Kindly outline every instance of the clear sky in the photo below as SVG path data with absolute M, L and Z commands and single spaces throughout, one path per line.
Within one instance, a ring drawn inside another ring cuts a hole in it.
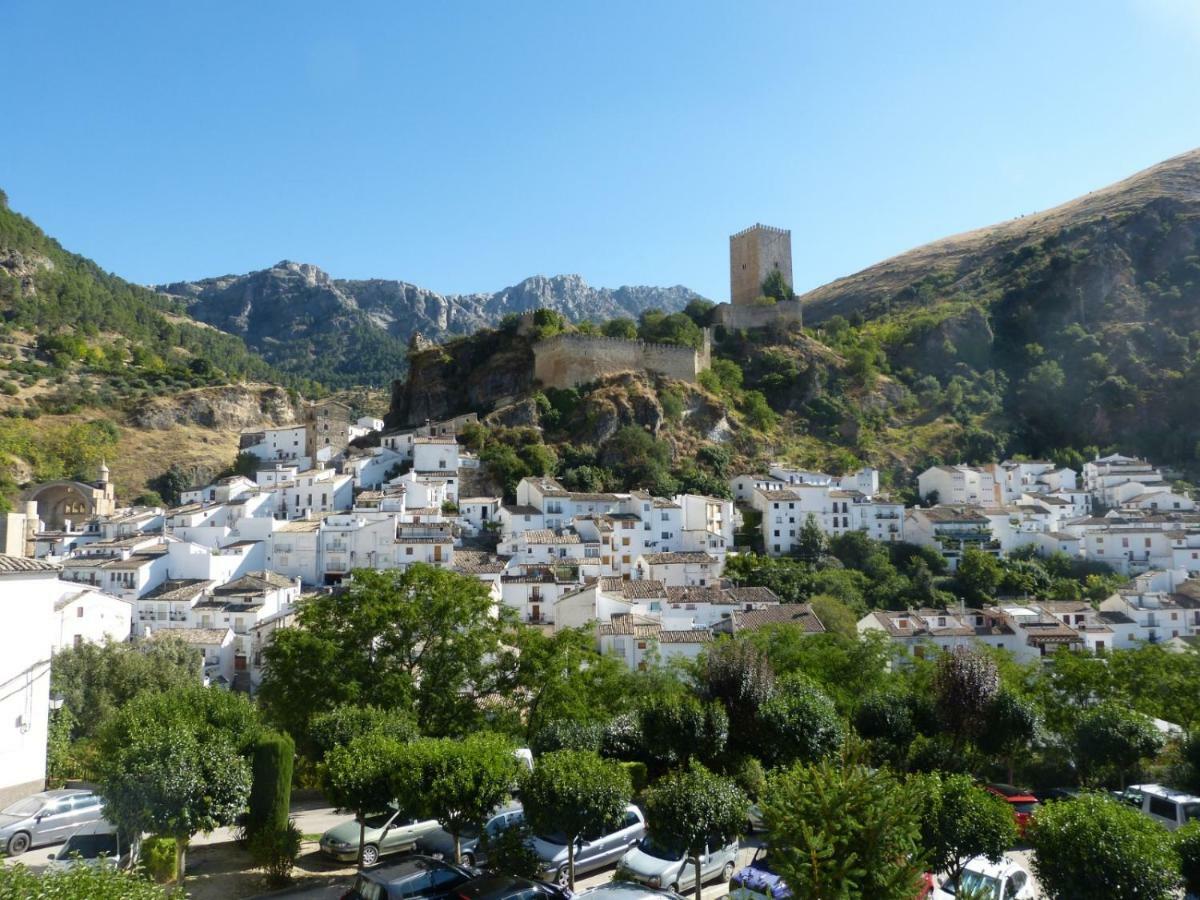
M 395 277 L 445 292 L 499 289 L 532 274 L 581 273 L 592 285 L 685 284 L 715 299 L 727 298 L 727 235 L 757 221 L 792 229 L 796 289 L 808 289 L 930 239 L 1049 207 L 1200 144 L 1200 0 L 1016 0 L 811 3 L 685 0 L 553 0 L 549 2 L 124 2 L 8 0 L 0 14 L 4 107 L 0 114 L 0 183 L 11 202 L 66 245 L 126 278 L 146 283 L 249 271 L 286 258 L 316 263 L 337 277 Z

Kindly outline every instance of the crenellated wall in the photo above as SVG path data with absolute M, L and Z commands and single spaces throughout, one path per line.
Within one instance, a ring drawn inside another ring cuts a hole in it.
M 794 324 L 803 325 L 801 302 L 796 300 L 761 306 L 747 305 L 719 304 L 714 310 L 712 321 L 731 330 L 768 328 L 781 325 Z
M 534 345 L 534 379 L 545 387 L 568 388 L 592 382 L 604 377 L 624 372 L 648 372 L 692 383 L 696 382 L 698 374 L 711 365 L 711 338 L 709 330 L 705 328 L 703 345 L 700 349 L 616 338 L 570 334 L 557 335 Z

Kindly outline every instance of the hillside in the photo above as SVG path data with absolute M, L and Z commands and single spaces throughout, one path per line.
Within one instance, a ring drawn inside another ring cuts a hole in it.
M 697 294 L 685 288 L 623 287 L 615 289 L 589 287 L 580 276 L 532 277 L 495 293 L 445 295 L 401 281 L 335 279 L 314 265 L 283 261 L 270 268 L 243 275 L 161 285 L 156 289 L 185 305 L 190 316 L 243 338 L 247 344 L 284 371 L 316 379 L 331 387 L 358 384 L 385 385 L 404 368 L 408 340 L 417 332 L 434 341 L 469 334 L 483 327 L 498 324 L 505 316 L 542 308 L 555 310 L 573 322 L 638 316 L 645 309 L 679 310 Z
M 1042 455 L 1117 446 L 1195 470 L 1199 463 L 1200 425 L 1191 411 L 1200 385 L 1200 151 L 1192 151 L 1054 209 L 930 243 L 803 295 L 806 321 L 840 350 L 865 353 L 924 399 L 984 428 L 990 443 L 1010 451 Z

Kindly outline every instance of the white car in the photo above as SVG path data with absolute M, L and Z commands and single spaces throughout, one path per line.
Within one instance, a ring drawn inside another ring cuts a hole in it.
M 131 857 L 130 846 L 121 836 L 115 825 L 103 820 L 80 827 L 72 834 L 58 851 L 49 854 L 48 869 L 52 871 L 70 868 L 75 865 L 94 867 L 107 863 L 122 868 L 128 867 Z
M 968 862 L 957 883 L 948 879 L 933 894 L 934 900 L 948 900 L 959 896 L 960 886 L 971 891 L 970 897 L 985 900 L 1034 900 L 1035 894 L 1031 875 L 1021 864 L 1006 855 L 999 863 L 993 863 L 983 856 L 978 856 Z

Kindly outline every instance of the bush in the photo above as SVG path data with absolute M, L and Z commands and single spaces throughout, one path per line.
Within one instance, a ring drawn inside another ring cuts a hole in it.
M 289 820 L 282 828 L 261 828 L 251 834 L 248 841 L 248 849 L 257 867 L 263 869 L 270 884 L 279 885 L 288 883 L 291 879 L 291 873 L 301 848 L 302 834 L 294 822 Z
M 596 723 L 581 722 L 574 720 L 564 719 L 550 722 L 538 730 L 531 739 L 530 746 L 533 752 L 537 755 L 563 750 L 581 750 L 600 751 L 603 736 L 602 727 Z
M 68 869 L 35 874 L 19 863 L 13 866 L 0 866 L 0 898 L 15 900 L 62 900 L 79 898 L 89 900 L 181 900 L 184 896 L 182 889 L 166 892 L 139 872 L 120 871 L 110 865 L 99 866 L 75 865 Z
M 610 758 L 627 760 L 639 758 L 642 754 L 643 740 L 639 715 L 632 713 L 622 713 L 613 717 L 604 728 L 601 747 L 601 755 Z
M 168 837 L 149 837 L 141 843 L 139 858 L 140 863 L 152 879 L 159 883 L 165 883 L 173 880 L 175 875 L 176 853 L 176 845 L 174 840 Z

